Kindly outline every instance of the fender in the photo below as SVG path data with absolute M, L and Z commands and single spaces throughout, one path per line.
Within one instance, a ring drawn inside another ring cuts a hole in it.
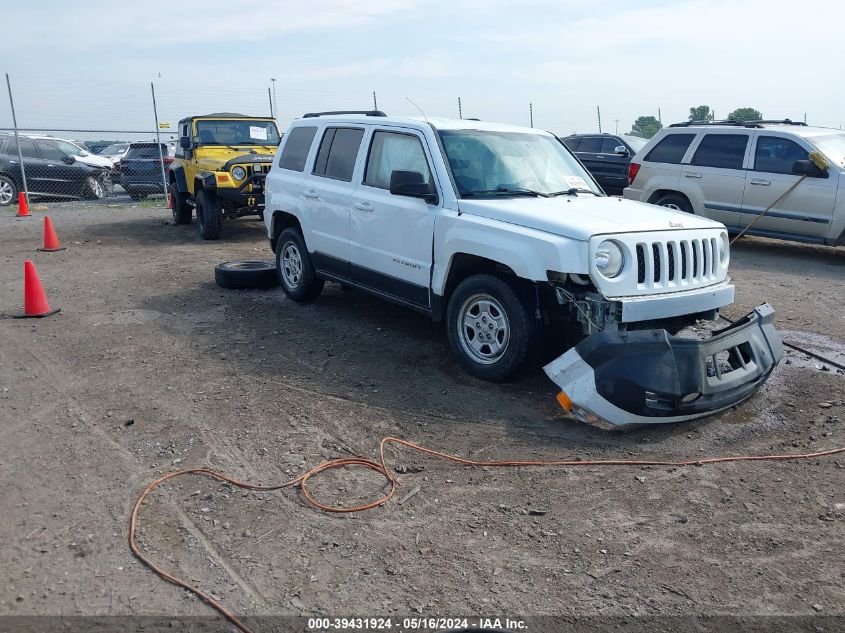
M 276 246 L 278 235 L 286 228 L 295 224 L 291 219 L 295 219 L 304 234 L 305 228 L 303 225 L 303 220 L 295 210 L 275 210 L 272 214 L 268 221 L 268 236 L 270 240 L 272 252 L 276 253 Z M 304 241 L 307 237 L 303 235 Z
M 195 178 L 195 182 L 199 183 L 203 189 L 216 189 L 216 178 L 213 172 L 199 172 Z M 199 189 L 199 187 L 195 189 Z
M 462 254 L 472 255 L 495 261 L 511 269 L 518 277 L 532 281 L 548 281 L 548 272 L 588 273 L 586 243 L 536 230 L 503 223 L 485 218 L 463 214 L 459 219 L 440 216 L 436 219 L 434 235 L 434 263 L 432 271 L 431 288 L 435 294 L 443 295 L 455 255 Z
M 171 166 L 170 170 L 172 183 L 175 183 L 176 190 L 181 193 L 188 193 L 187 183 L 183 165 L 179 164 Z

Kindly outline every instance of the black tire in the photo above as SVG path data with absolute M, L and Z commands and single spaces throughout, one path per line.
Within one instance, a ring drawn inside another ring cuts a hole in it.
M 285 294 L 293 301 L 302 302 L 312 301 L 320 295 L 324 286 L 324 280 L 317 277 L 309 254 L 303 238 L 298 231 L 292 228 L 286 228 L 280 235 L 277 242 L 276 255 L 276 264 L 279 278 Z
M 654 204 L 686 213 L 695 213 L 690 203 L 686 197 L 680 194 L 670 193 L 662 196 L 656 200 Z
M 18 196 L 18 188 L 15 182 L 10 178 L 0 174 L 0 207 L 9 206 L 17 202 Z
M 222 208 L 216 194 L 205 189 L 201 189 L 196 196 L 196 208 L 197 222 L 199 234 L 204 240 L 215 240 L 219 238 L 222 231 L 223 221 L 223 217 Z
M 515 374 L 536 352 L 540 338 L 540 324 L 533 316 L 528 303 L 511 284 L 501 278 L 485 274 L 479 274 L 466 279 L 459 284 L 449 299 L 447 310 L 447 332 L 450 345 L 460 365 L 473 376 L 495 382 L 504 380 Z M 475 312 L 478 319 L 474 324 L 467 324 L 465 318 L 472 318 L 476 307 L 486 302 L 489 307 Z M 477 350 L 471 351 L 474 345 L 481 345 Z M 507 328 L 502 327 L 502 315 Z M 486 343 L 484 336 L 493 338 Z
M 192 208 L 187 202 L 187 193 L 180 192 L 176 186 L 176 182 L 171 182 L 171 205 L 174 224 L 181 225 L 190 224 L 192 219 Z
M 215 280 L 218 285 L 224 288 L 235 289 L 262 289 L 271 288 L 279 285 L 280 281 L 275 262 L 271 260 L 235 260 L 218 264 L 215 268 Z
M 88 199 L 96 200 L 101 199 L 106 195 L 105 187 L 99 175 L 90 175 L 85 178 L 83 192 L 83 196 Z

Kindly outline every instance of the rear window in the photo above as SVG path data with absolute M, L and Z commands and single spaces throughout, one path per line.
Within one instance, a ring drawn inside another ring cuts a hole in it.
M 281 168 L 300 172 L 304 170 L 305 165 L 317 128 L 313 126 L 297 127 L 290 131 L 281 154 L 279 164 Z
M 645 161 L 652 162 L 676 164 L 680 163 L 687 150 L 695 137 L 695 134 L 669 134 L 662 139 L 644 158 Z
M 155 144 L 146 144 L 142 145 L 131 145 L 125 157 L 126 159 L 159 159 L 162 155 L 167 158 L 168 154 L 168 148 L 166 144 L 161 144 L 160 148 Z
M 698 146 L 692 159 L 691 164 L 698 166 L 704 166 L 729 169 L 741 169 L 747 147 L 749 136 L 744 134 L 706 134 Z
M 351 181 L 364 130 L 359 128 L 327 128 L 323 137 L 314 166 L 313 174 L 345 181 Z

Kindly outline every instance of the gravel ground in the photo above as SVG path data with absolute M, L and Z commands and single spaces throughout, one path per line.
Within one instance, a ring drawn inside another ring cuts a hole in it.
M 492 385 L 463 375 L 450 358 L 443 327 L 415 313 L 329 283 L 318 302 L 304 306 L 290 303 L 280 291 L 224 291 L 213 284 L 213 265 L 226 259 L 271 256 L 260 221 L 228 223 L 220 242 L 201 242 L 193 226 L 174 227 L 165 208 L 76 204 L 48 206 L 66 252 L 38 253 L 43 205 L 27 220 L 0 213 L 0 313 L 7 317 L 20 309 L 23 259 L 33 258 L 57 315 L 44 320 L 0 320 L 0 615 L 209 615 L 210 609 L 185 592 L 160 580 L 132 557 L 126 543 L 130 508 L 147 482 L 174 469 L 206 465 L 254 483 L 281 482 L 328 458 L 353 454 L 375 458 L 380 437 L 392 435 L 477 459 L 683 459 L 724 454 L 813 451 L 845 446 L 845 382 L 841 371 L 792 351 L 768 384 L 742 406 L 694 423 L 619 431 L 592 429 L 560 414 L 552 385 L 538 368 L 512 384 Z M 389 459 L 400 471 L 398 498 L 419 486 L 417 495 L 358 515 L 326 515 L 306 505 L 297 490 L 256 494 L 192 476 L 166 484 L 141 511 L 140 542 L 152 558 L 220 598 L 244 619 L 283 614 L 438 616 L 481 614 L 596 616 L 740 615 L 812 616 L 814 630 L 839 630 L 845 621 L 845 456 L 808 461 L 669 468 L 469 469 L 390 448 Z M 735 244 L 732 265 L 738 302 L 725 313 L 735 318 L 764 300 L 774 305 L 784 338 L 845 361 L 844 251 L 750 238 Z M 382 479 L 357 471 L 330 472 L 313 481 L 313 493 L 326 502 L 353 503 L 381 494 Z

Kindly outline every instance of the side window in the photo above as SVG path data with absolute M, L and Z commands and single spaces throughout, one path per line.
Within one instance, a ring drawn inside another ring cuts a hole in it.
M 312 126 L 295 127 L 289 134 L 279 160 L 279 167 L 285 169 L 302 172 L 304 168 L 317 128 Z
M 581 139 L 578 151 L 580 152 L 593 153 L 601 153 L 602 137 L 585 137 Z
M 35 149 L 35 145 L 33 141 L 26 139 L 21 139 L 20 144 L 21 155 L 25 158 L 37 158 L 37 154 Z M 5 153 L 18 157 L 18 146 L 13 139 L 9 139 Z
M 759 136 L 756 143 L 754 170 L 782 174 L 791 174 L 794 162 L 800 160 L 808 160 L 809 156 L 807 151 L 791 140 L 783 138 L 766 136 Z
M 603 154 L 613 154 L 616 147 L 624 145 L 620 140 L 614 137 L 606 137 L 602 139 L 602 144 L 600 152 Z
M 51 143 L 41 142 L 37 142 L 38 152 L 41 158 L 46 160 L 59 161 L 63 159 L 66 155 L 56 146 Z
M 420 138 L 414 135 L 381 131 L 377 131 L 373 136 L 369 152 L 363 183 L 370 186 L 389 190 L 392 171 L 397 170 L 421 172 L 425 183 L 431 183 L 431 174 Z
M 731 169 L 741 169 L 749 137 L 745 134 L 706 134 L 696 150 L 691 162 L 692 165 Z
M 579 144 L 582 138 L 579 137 L 570 138 L 564 139 L 564 143 L 570 150 L 574 152 L 578 151 Z
M 679 164 L 696 135 L 694 134 L 669 134 L 659 141 L 655 147 L 651 149 L 644 159 L 647 162 L 651 162 L 675 164 Z
M 351 181 L 364 130 L 359 128 L 327 128 L 322 139 L 312 174 L 349 182 Z

